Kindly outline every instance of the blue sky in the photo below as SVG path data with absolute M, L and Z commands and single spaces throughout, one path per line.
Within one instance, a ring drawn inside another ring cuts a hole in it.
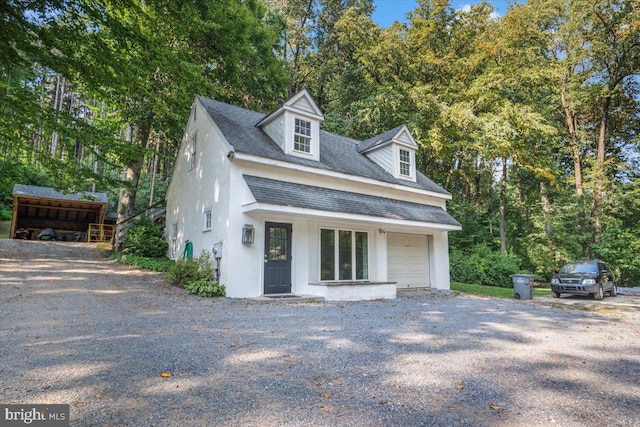
M 376 8 L 372 16 L 373 20 L 383 27 L 388 27 L 395 21 L 404 21 L 407 13 L 413 10 L 417 5 L 417 0 L 373 0 Z M 509 5 L 513 1 L 507 0 L 490 0 L 489 2 L 493 5 L 496 11 L 499 15 L 504 15 Z M 466 5 L 478 4 L 479 0 L 451 0 L 450 3 L 455 9 L 461 9 Z

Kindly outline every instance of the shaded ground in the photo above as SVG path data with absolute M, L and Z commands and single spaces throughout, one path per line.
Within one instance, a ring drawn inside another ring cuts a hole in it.
M 161 275 L 132 269 L 101 259 L 91 244 L 0 240 L 0 403 L 70 403 L 73 426 L 304 426 L 411 426 L 415 425 L 534 426 L 560 425 L 565 426 L 640 426 L 640 313 L 633 311 L 598 312 L 560 309 L 529 301 L 480 298 L 433 292 L 407 292 L 396 300 L 346 303 L 261 303 L 246 300 L 198 298 L 166 284 Z M 171 378 L 161 378 L 163 372 L 172 373 Z

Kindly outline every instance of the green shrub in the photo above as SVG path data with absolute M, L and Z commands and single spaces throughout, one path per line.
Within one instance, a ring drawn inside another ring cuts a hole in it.
M 225 296 L 225 289 L 224 285 L 220 285 L 216 282 L 210 279 L 197 279 L 197 280 L 186 283 L 185 290 L 190 293 L 198 295 L 202 297 L 206 297 L 208 298 L 216 296 Z
M 115 259 L 121 263 L 134 266 L 145 269 L 158 272 L 166 272 L 171 271 L 176 262 L 165 257 L 163 258 L 150 258 L 127 254 L 118 254 Z
M 219 284 L 213 280 L 213 266 L 211 256 L 208 252 L 203 250 L 200 255 L 192 260 L 181 259 L 177 261 L 167 275 L 168 279 L 176 285 L 185 289 L 190 293 L 206 297 L 221 296 L 225 296 L 225 287 Z
M 197 262 L 182 259 L 175 262 L 174 266 L 170 270 L 167 275 L 167 277 L 171 282 L 180 287 L 185 288 L 186 284 L 200 279 L 202 277 L 200 273 L 198 264 Z M 207 279 L 212 279 L 210 275 Z
M 496 286 L 508 288 L 512 287 L 511 274 L 523 273 L 519 258 L 513 255 L 502 255 L 500 252 L 492 251 L 487 247 L 483 245 L 473 247 L 470 251 L 452 250 L 450 258 L 451 274 L 451 280 L 463 283 Z
M 0 221 L 10 221 L 12 218 L 12 211 L 4 208 L 0 207 Z
M 146 217 L 144 217 L 135 221 L 129 228 L 125 237 L 123 245 L 123 253 L 150 258 L 160 258 L 165 256 L 168 248 L 168 244 L 164 237 L 162 230 L 154 224 L 152 220 Z

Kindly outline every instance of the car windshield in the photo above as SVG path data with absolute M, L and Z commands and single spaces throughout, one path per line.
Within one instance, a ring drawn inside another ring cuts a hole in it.
M 564 266 L 560 271 L 562 273 L 581 273 L 598 274 L 598 268 L 596 264 L 588 263 L 571 263 Z

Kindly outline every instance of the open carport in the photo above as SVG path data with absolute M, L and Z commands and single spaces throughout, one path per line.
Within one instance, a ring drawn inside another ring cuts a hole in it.
M 40 231 L 47 228 L 54 228 L 60 237 L 68 235 L 70 240 L 89 240 L 96 241 L 111 240 L 111 235 L 107 229 L 105 233 L 104 222 L 107 204 L 107 197 L 106 193 L 84 192 L 65 194 L 48 187 L 15 184 L 13 192 L 13 214 L 10 232 L 11 238 L 20 238 L 30 240 L 35 239 Z

